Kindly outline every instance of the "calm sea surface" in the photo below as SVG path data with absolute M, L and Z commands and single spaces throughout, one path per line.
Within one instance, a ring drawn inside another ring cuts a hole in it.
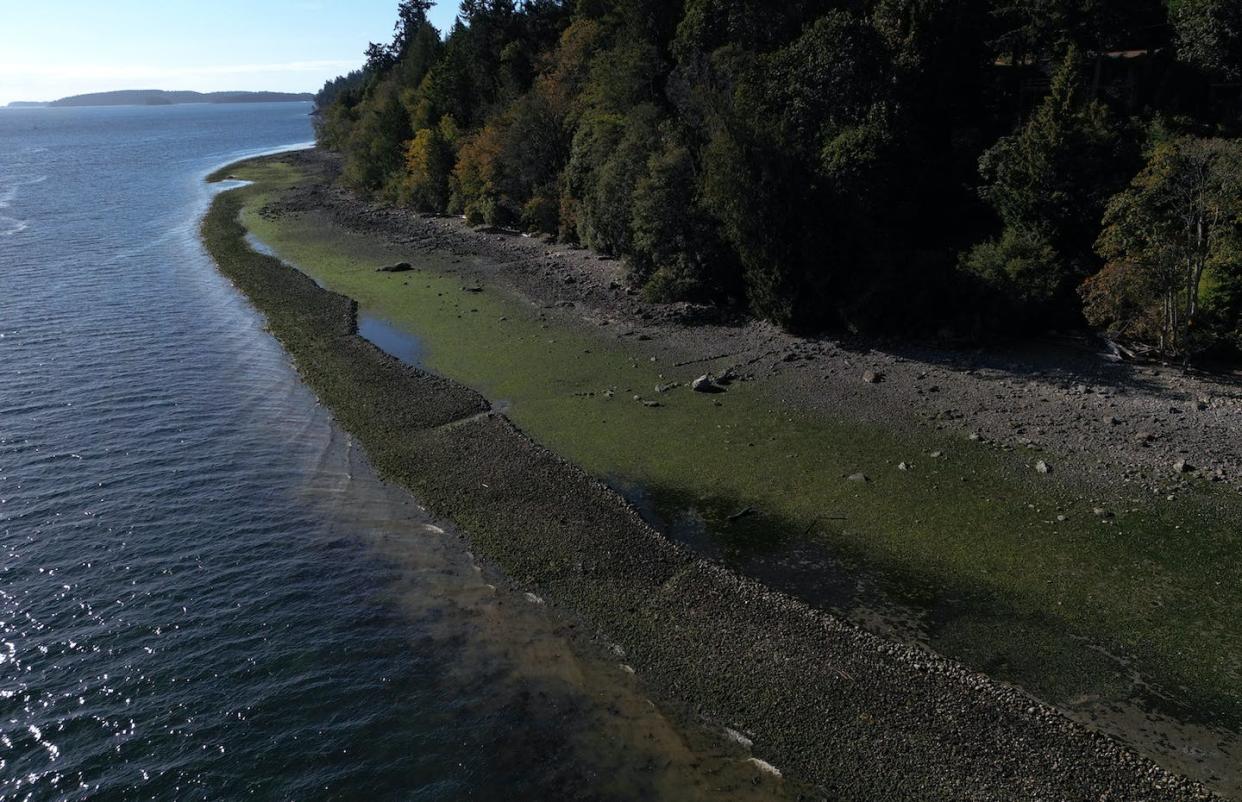
M 709 733 L 676 729 L 643 696 L 632 677 L 613 661 L 570 646 L 565 623 L 480 569 L 456 534 L 436 526 L 407 494 L 379 483 L 359 452 L 302 385 L 254 311 L 217 273 L 197 239 L 197 224 L 211 197 L 202 177 L 223 162 L 311 139 L 308 105 L 0 110 L 0 799 L 740 799 L 775 793 L 743 756 Z

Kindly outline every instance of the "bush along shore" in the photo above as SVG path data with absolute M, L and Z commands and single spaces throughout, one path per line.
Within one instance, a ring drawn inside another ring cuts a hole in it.
M 409 488 L 431 511 L 455 521 L 506 574 L 605 636 L 660 701 L 753 740 L 755 757 L 815 786 L 824 799 L 1209 799 L 1208 790 L 1179 778 L 1013 689 L 920 649 L 884 640 L 692 554 L 655 532 L 614 490 L 537 444 L 473 390 L 388 357 L 357 334 L 357 306 L 286 264 L 250 248 L 239 216 L 255 186 L 219 194 L 202 225 L 203 239 L 222 271 L 266 316 L 270 331 L 288 350 L 307 384 L 359 440 L 382 475 Z M 227 167 L 215 179 L 238 173 Z

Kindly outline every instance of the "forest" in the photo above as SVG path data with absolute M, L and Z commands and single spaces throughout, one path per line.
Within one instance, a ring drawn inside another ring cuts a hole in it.
M 375 200 L 573 243 L 624 259 L 631 284 L 653 301 L 690 301 L 757 317 L 800 332 L 842 331 L 979 341 L 1051 330 L 1094 329 L 1124 347 L 1170 358 L 1235 357 L 1242 352 L 1242 83 L 1242 1 L 1230 0 L 464 0 L 452 30 L 439 32 L 427 20 L 427 0 L 403 0 L 391 42 L 371 43 L 360 70 L 327 83 L 316 97 L 318 143 L 342 154 L 342 182 Z

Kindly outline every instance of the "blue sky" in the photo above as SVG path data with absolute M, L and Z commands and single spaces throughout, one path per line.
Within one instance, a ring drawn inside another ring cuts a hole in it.
M 315 91 L 326 79 L 360 66 L 368 41 L 389 41 L 396 16 L 397 0 L 95 0 L 0 0 L 0 105 L 15 100 L 51 100 L 73 94 L 120 89 L 150 88 L 206 91 L 231 90 Z M 432 21 L 443 30 L 451 25 L 458 3 L 440 1 L 432 12 Z

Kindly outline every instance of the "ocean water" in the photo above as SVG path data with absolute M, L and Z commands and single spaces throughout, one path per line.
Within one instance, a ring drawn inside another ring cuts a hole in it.
M 677 725 L 645 697 L 638 680 L 604 652 L 574 638 L 572 625 L 480 565 L 453 529 L 428 517 L 414 498 L 377 480 L 363 456 L 303 386 L 257 314 L 215 270 L 196 235 L 212 191 L 202 177 L 237 157 L 309 141 L 308 105 L 0 110 L 0 799 L 752 799 L 786 793 L 718 733 Z

